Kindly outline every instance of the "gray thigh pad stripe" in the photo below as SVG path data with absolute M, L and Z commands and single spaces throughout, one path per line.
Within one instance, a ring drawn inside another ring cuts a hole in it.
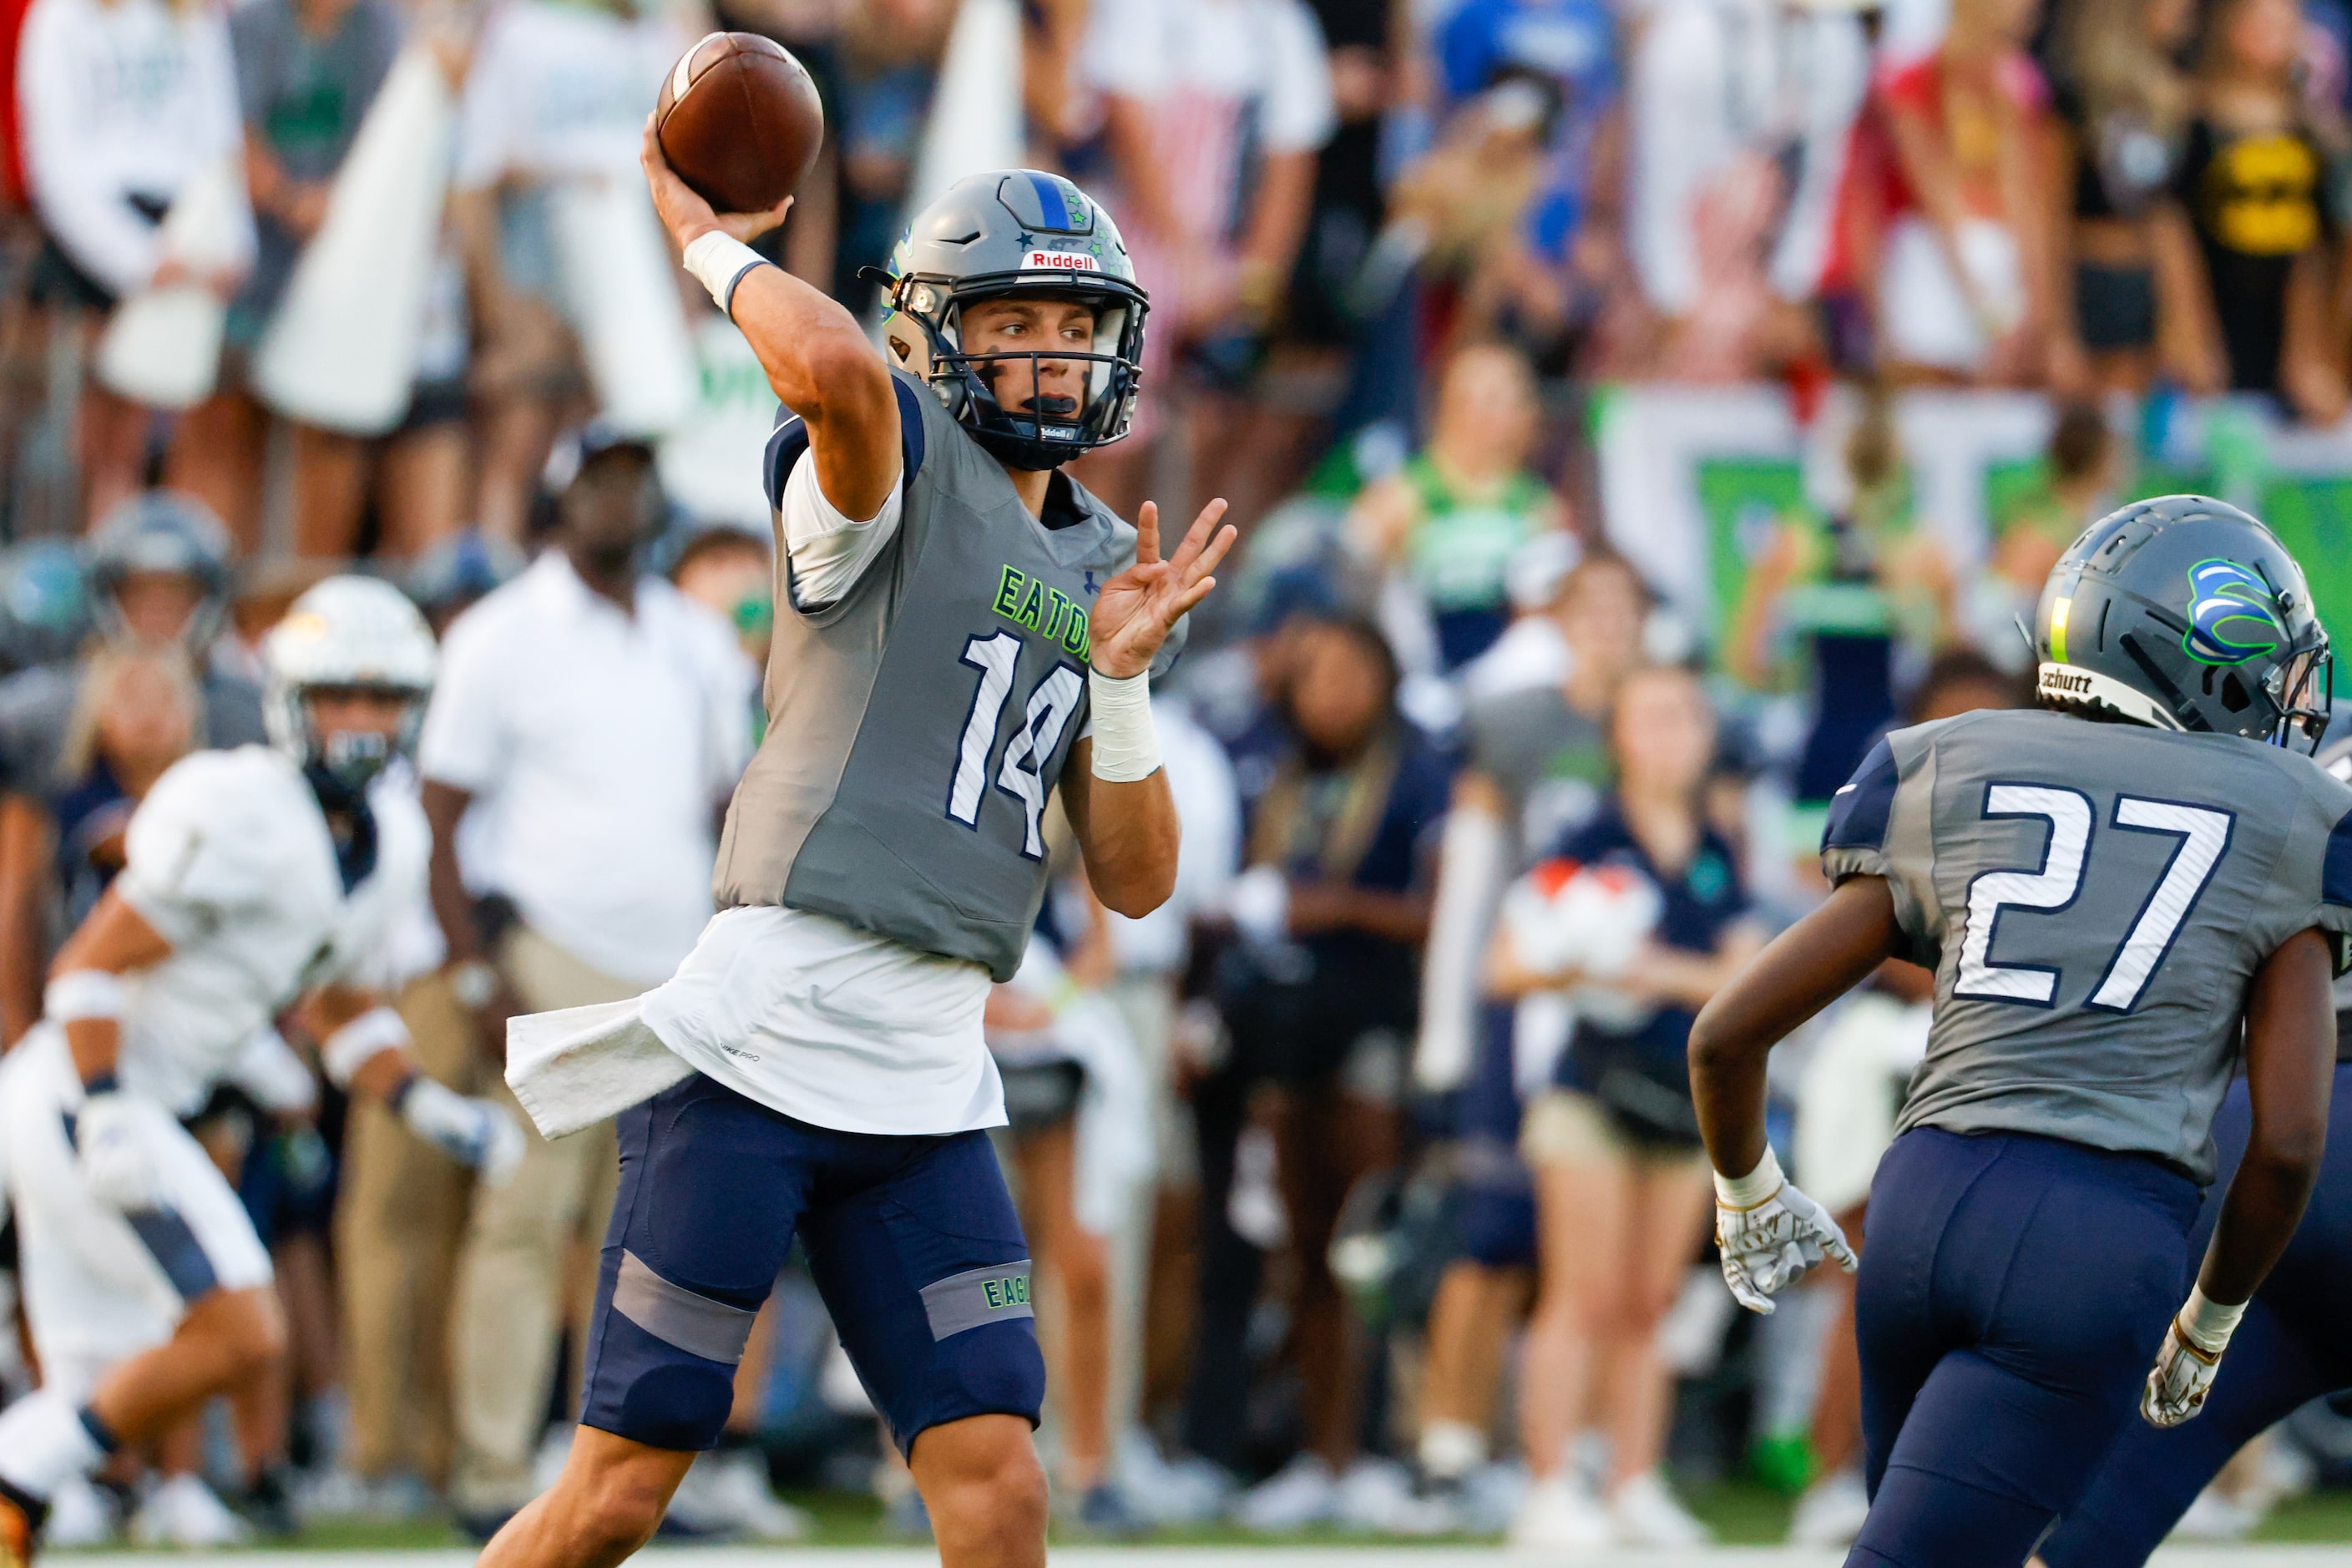
M 1034 1317 L 1030 1298 L 1031 1260 L 1024 1258 L 1013 1262 L 969 1270 L 942 1279 L 922 1289 L 920 1293 L 935 1342 L 993 1322 Z
M 709 1298 L 662 1278 L 633 1253 L 624 1250 L 612 1300 L 613 1309 L 645 1331 L 675 1347 L 702 1358 L 732 1365 L 740 1362 L 757 1314 Z

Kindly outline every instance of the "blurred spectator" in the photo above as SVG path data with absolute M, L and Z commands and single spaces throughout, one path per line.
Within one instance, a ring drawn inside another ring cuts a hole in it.
M 132 810 L 165 768 L 195 747 L 202 722 L 201 698 L 184 655 L 176 649 L 118 645 L 100 649 L 84 667 L 75 709 L 60 745 L 49 815 L 54 825 L 56 873 L 66 929 L 77 926 L 123 863 L 123 836 Z
M 1116 1014 L 1094 993 L 1111 969 L 1108 938 L 1097 906 L 1090 927 L 1070 938 L 1070 963 L 1066 965 L 1050 937 L 1035 934 L 1014 981 L 992 987 L 982 1024 L 1003 1085 L 1007 1125 L 1003 1138 L 1019 1191 L 1022 1229 L 1061 1326 L 1048 1340 L 1047 1379 L 1062 1435 L 1060 1480 L 1073 1500 L 1072 1521 L 1090 1531 L 1124 1536 L 1141 1529 L 1142 1519 L 1112 1479 L 1112 1372 L 1114 1332 L 1109 1229 L 1125 1209 L 1117 1190 L 1128 1184 L 1101 1169 L 1108 1133 L 1138 1174 L 1149 1164 L 1146 1100 L 1140 1093 L 1124 1094 L 1118 1110 L 1106 1110 L 1106 1091 L 1115 1086 L 1140 1090 L 1134 1045 Z M 1122 1125 L 1100 1125 L 1108 1113 Z
M 1466 764 L 1456 776 L 1444 838 L 1435 911 L 1426 952 L 1415 1078 L 1423 1090 L 1458 1090 L 1454 1128 L 1461 1258 L 1447 1267 L 1431 1310 L 1419 1439 L 1422 1472 L 1444 1489 L 1456 1489 L 1485 1459 L 1507 1344 L 1537 1255 L 1531 1178 L 1518 1151 L 1522 1109 L 1518 1070 L 1520 1032 L 1541 1033 L 1558 1016 L 1473 994 L 1502 885 L 1599 809 L 1612 773 L 1601 725 L 1638 655 L 1644 597 L 1629 567 L 1615 557 L 1590 559 L 1568 576 L 1557 613 L 1569 654 L 1567 679 L 1495 696 L 1469 708 Z
M 1654 1338 L 1705 1235 L 1709 1211 L 1708 1174 L 1689 1097 L 1686 1039 L 1697 1010 L 1762 947 L 1762 931 L 1749 916 L 1736 850 L 1704 822 L 1700 797 L 1715 754 L 1715 719 L 1696 676 L 1676 668 L 1655 668 L 1631 674 L 1619 689 L 1609 729 L 1618 788 L 1589 825 L 1563 835 L 1528 883 L 1557 903 L 1580 881 L 1598 883 L 1607 897 L 1579 930 L 1545 931 L 1539 947 L 1528 924 L 1507 919 L 1490 963 L 1489 984 L 1504 998 L 1567 987 L 1580 1016 L 1550 1089 L 1528 1106 L 1521 1145 L 1537 1179 L 1539 1276 L 1521 1394 L 1523 1440 L 1534 1487 L 1512 1531 L 1515 1544 L 1555 1549 L 1611 1543 L 1687 1547 L 1707 1538 L 1658 1477 L 1671 1378 L 1657 1355 Z M 1601 1497 L 1587 1492 L 1570 1447 L 1595 1405 L 1609 1442 L 1609 1471 Z
M 400 48 L 404 20 L 390 0 L 257 0 L 236 10 L 232 24 L 247 136 L 246 174 L 257 221 L 257 262 L 229 310 L 222 388 L 184 421 L 173 453 L 175 478 L 216 506 L 248 554 L 258 546 L 269 416 L 246 383 L 249 361 L 282 297 L 300 253 L 324 219 L 330 186 Z M 305 559 L 336 561 L 357 553 L 362 511 L 373 497 L 381 526 L 381 552 L 404 561 L 457 527 L 468 505 L 463 282 L 453 254 L 442 254 L 432 275 L 417 385 L 405 420 L 376 442 L 297 423 L 292 426 L 290 494 L 293 553 Z
M 93 617 L 106 647 L 170 654 L 193 664 L 201 744 L 226 748 L 263 741 L 259 690 L 215 657 L 226 607 L 230 572 L 226 534 L 200 502 L 162 490 L 130 498 L 105 519 L 84 545 Z M 82 779 L 59 772 L 62 750 L 86 681 L 80 660 L 69 659 L 28 668 L 0 681 L 0 1043 L 11 1042 L 37 1017 L 50 950 L 66 930 L 50 858 L 60 826 L 49 815 L 53 800 Z
M 2206 320 L 2191 236 L 2175 191 L 2194 102 L 2178 59 L 2196 26 L 2195 0 L 2074 0 L 2059 12 L 2055 199 L 2060 270 L 2053 293 L 2060 330 L 2053 346 L 2053 378 L 2062 388 L 2090 396 L 2114 390 L 2146 393 L 2159 367 L 2193 386 L 2212 390 L 2219 379 L 2200 338 Z
M 1654 362 L 1656 374 L 1680 381 L 1720 381 L 1764 376 L 1811 350 L 1812 323 L 1803 309 L 1823 268 L 1831 214 L 1851 128 L 1869 82 L 1868 47 L 1859 17 L 1837 6 L 1778 0 L 1670 0 L 1650 12 L 1633 48 L 1628 94 L 1628 238 L 1632 259 L 1650 307 L 1666 319 Z
M 1538 433 L 1540 412 L 1533 374 L 1518 352 L 1497 343 L 1463 348 L 1448 363 L 1438 390 L 1433 431 L 1425 446 L 1401 471 L 1370 486 L 1357 500 L 1349 522 L 1357 547 L 1411 588 L 1405 616 L 1417 623 L 1425 614 L 1431 626 L 1412 628 L 1424 647 L 1433 637 L 1436 670 L 1451 673 L 1486 651 L 1502 633 L 1507 614 L 1506 574 L 1515 554 L 1540 532 L 1564 525 L 1559 500 L 1527 466 Z M 1391 640 L 1405 645 L 1408 637 L 1392 623 Z
M 2295 0 L 2218 0 L 2206 17 L 2196 75 L 2194 110 L 2176 185 L 2195 226 L 2206 280 L 2207 341 L 2226 374 L 2214 386 L 2274 395 L 2294 416 L 2316 424 L 2335 424 L 2347 405 L 2340 351 L 2326 307 L 2330 221 L 2324 191 L 2326 158 L 2306 118 L 2295 77 L 2305 32 Z
M 35 0 L 26 16 L 16 67 L 25 174 L 47 239 L 28 283 L 32 300 L 88 346 L 117 305 L 145 289 L 175 281 L 199 282 L 226 300 L 237 286 L 235 275 L 184 278 L 182 263 L 162 257 L 159 230 L 165 213 L 194 180 L 222 171 L 242 155 L 236 78 L 226 11 L 200 0 Z M 86 520 L 100 520 L 140 486 L 147 464 L 151 413 L 90 377 L 80 389 L 79 445 Z
M 539 480 L 559 432 L 591 404 L 570 272 L 593 259 L 566 254 L 552 209 L 554 192 L 566 181 L 618 181 L 639 187 L 638 151 L 648 107 L 664 74 L 688 43 L 667 11 L 636 9 L 620 0 L 499 0 L 484 21 L 467 77 L 457 136 L 454 212 L 465 255 L 467 299 L 478 337 L 469 380 L 479 404 L 478 491 L 471 520 L 488 536 L 515 547 L 523 543 Z
M 1999 521 L 1987 568 L 1969 586 L 1965 627 L 1977 648 L 2004 669 L 2022 668 L 2032 658 L 2031 641 L 2017 631 L 2019 622 L 2030 625 L 2047 576 L 2065 550 L 2083 531 L 2118 503 L 2125 454 L 2101 407 L 2085 402 L 2064 405 L 2054 422 L 2043 460 L 2047 480 L 2013 515 Z
M 1800 512 L 1782 520 L 1749 572 L 1726 641 L 1727 671 L 1754 689 L 1770 689 L 1784 669 L 1800 672 L 1811 686 L 1811 726 L 1794 777 L 1795 798 L 1817 817 L 1895 711 L 1895 657 L 1899 641 L 1936 649 L 1950 637 L 1955 625 L 1954 576 L 1935 540 L 1912 527 L 1900 441 L 1889 402 L 1875 391 L 1864 394 L 1843 444 L 1844 498 L 1825 521 Z M 1797 826 L 1791 842 L 1808 846 L 1819 837 L 1811 821 Z
M 838 121 L 830 136 L 837 142 L 842 198 L 832 288 L 840 299 L 856 300 L 864 296 L 854 277 L 860 267 L 884 265 L 903 226 L 909 194 L 908 187 L 925 128 L 940 61 L 957 8 L 944 0 L 876 0 L 847 8 L 836 50 Z
M 508 1016 L 628 998 L 667 977 L 708 919 L 717 810 L 747 756 L 751 668 L 719 620 L 636 565 L 662 512 L 650 448 L 591 428 L 576 476 L 564 492 L 557 542 L 518 579 L 490 595 L 451 626 L 418 752 L 434 836 L 433 901 L 447 952 L 446 985 L 474 1026 L 482 1091 L 505 1099 L 519 1123 L 527 1121 L 499 1075 Z M 457 1273 L 452 1319 L 457 1455 L 451 1499 L 468 1529 L 485 1537 L 534 1494 L 531 1463 L 550 1406 L 568 1258 L 574 1245 L 601 1237 L 615 1182 L 615 1147 L 609 1124 L 554 1144 L 527 1128 L 524 1162 L 504 1186 L 477 1190 Z
M 1359 1181 L 1395 1163 L 1408 1042 L 1416 1013 L 1415 956 L 1428 927 L 1433 836 L 1444 816 L 1446 764 L 1396 713 L 1397 667 L 1378 630 L 1360 621 L 1320 620 L 1299 628 L 1278 705 L 1283 726 L 1270 779 L 1251 802 L 1246 870 L 1228 900 L 1244 940 L 1220 977 L 1220 1004 L 1233 1035 L 1233 1071 L 1241 1090 L 1228 1115 L 1255 1100 L 1268 1124 L 1296 1269 L 1290 1347 L 1303 1386 L 1306 1450 L 1239 1502 L 1235 1517 L 1254 1528 L 1291 1531 L 1332 1516 L 1376 1528 L 1411 1503 L 1398 1473 L 1360 1460 L 1362 1338 L 1332 1277 L 1328 1253 L 1342 1206 Z M 1220 1323 L 1230 1333 L 1233 1301 L 1211 1301 L 1206 1279 L 1195 1384 L 1230 1380 L 1240 1346 L 1211 1337 Z M 1221 1129 L 1199 1098 L 1204 1167 L 1229 1166 L 1240 1117 Z M 1204 1179 L 1204 1225 L 1224 1223 L 1225 1182 Z
M 1933 53 L 1887 72 L 1877 88 L 1878 114 L 1864 121 L 1864 133 L 1884 137 L 1886 144 L 1855 165 L 1878 175 L 1878 187 L 1864 194 L 1875 232 L 1874 293 L 1880 363 L 1900 379 L 2033 385 L 2043 376 L 2053 313 L 2050 300 L 2051 207 L 2043 191 L 2048 89 L 2024 47 L 2032 32 L 2038 0 L 1953 0 L 1948 29 Z
M 1248 399 L 1270 327 L 1286 289 L 1310 214 L 1318 150 L 1335 129 L 1331 80 L 1322 35 L 1303 0 L 1095 0 L 1081 68 L 1087 84 L 1102 94 L 1116 193 L 1108 195 L 1154 310 L 1143 375 L 1161 391 L 1139 414 L 1137 438 L 1087 461 L 1083 477 L 1125 516 L 1143 497 L 1143 470 L 1160 421 L 1180 415 L 1183 387 L 1204 395 L 1188 434 L 1195 470 L 1204 476 L 1253 468 L 1252 444 L 1260 439 Z M 1238 493 L 1220 480 L 1219 489 L 1235 502 L 1234 521 L 1245 527 L 1276 496 Z M 1188 510 L 1163 495 L 1171 515 Z
M 1196 963 L 1196 932 L 1222 919 L 1241 856 L 1241 804 L 1232 760 L 1183 701 L 1160 695 L 1152 703 L 1164 767 L 1182 831 L 1175 887 L 1167 903 L 1138 920 L 1106 911 L 1104 918 L 1114 972 L 1105 990 L 1133 1037 L 1150 1106 L 1152 1165 L 1129 1215 L 1112 1236 L 1114 1279 L 1124 1337 L 1114 1344 L 1113 1418 L 1122 1423 L 1146 1422 L 1181 1402 L 1184 1364 L 1190 1357 L 1196 1266 L 1200 1176 L 1193 1155 L 1195 1142 L 1178 1083 L 1202 1064 L 1187 1056 L 1183 1041 L 1214 1037 L 1213 1011 L 1202 1000 L 1184 1001 L 1184 984 Z M 1229 1483 L 1223 1474 L 1195 1464 L 1192 1472 L 1217 1491 Z M 1174 1510 L 1130 1489 L 1129 1500 L 1162 1517 Z M 1202 1497 L 1195 1510 L 1202 1513 L 1221 1496 Z
M 525 569 L 528 561 L 520 552 L 471 531 L 440 541 L 410 566 L 404 589 L 419 607 L 438 637 L 459 615 Z
M 764 668 L 773 621 L 772 574 L 770 545 L 765 538 L 740 529 L 723 525 L 688 531 L 664 573 L 682 595 L 713 611 L 731 626 L 756 668 Z
M 1434 46 L 1444 94 L 1454 104 L 1508 80 L 1537 83 L 1547 96 L 1547 142 L 1534 190 L 1485 268 L 1477 329 L 1525 344 L 1546 371 L 1560 366 L 1570 347 L 1569 334 L 1592 309 L 1592 295 L 1625 277 L 1621 205 L 1624 155 L 1616 19 L 1601 0 L 1465 0 L 1439 26 Z

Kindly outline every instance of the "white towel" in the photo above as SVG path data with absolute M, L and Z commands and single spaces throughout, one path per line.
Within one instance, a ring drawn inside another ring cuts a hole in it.
M 668 1049 L 642 1018 L 642 997 L 513 1017 L 508 1026 L 506 1081 L 541 1134 L 551 1141 L 601 1122 L 680 1081 L 694 1069 Z

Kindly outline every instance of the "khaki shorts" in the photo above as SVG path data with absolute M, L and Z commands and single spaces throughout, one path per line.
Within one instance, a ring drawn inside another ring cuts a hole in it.
M 1624 1160 L 1652 1167 L 1668 1168 L 1706 1158 L 1703 1149 L 1638 1139 L 1626 1133 L 1597 1098 L 1576 1090 L 1551 1087 L 1528 1102 L 1523 1116 L 1519 1140 L 1521 1156 L 1529 1166 Z

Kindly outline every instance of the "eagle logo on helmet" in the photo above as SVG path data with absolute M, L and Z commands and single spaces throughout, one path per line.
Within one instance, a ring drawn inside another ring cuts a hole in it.
M 2214 666 L 2233 666 L 2282 648 L 2291 639 L 2280 614 L 2276 593 L 2264 579 L 2237 563 L 2219 558 L 2202 561 L 2189 568 L 2189 626 L 2183 635 L 2183 649 L 2200 663 Z

